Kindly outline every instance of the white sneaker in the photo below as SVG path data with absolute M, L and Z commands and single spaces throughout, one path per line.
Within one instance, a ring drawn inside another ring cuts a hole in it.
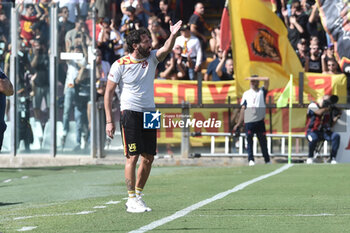
M 134 197 L 136 198 L 128 198 L 128 200 L 125 205 L 126 205 L 126 211 L 132 213 L 140 213 L 145 212 L 148 210 L 139 202 L 138 198 Z
M 250 160 L 248 164 L 250 166 L 254 166 L 255 164 L 256 163 L 252 160 Z
M 334 159 L 332 159 L 331 162 L 331 164 L 337 164 L 337 161 Z
M 148 207 L 144 201 L 143 200 L 141 195 L 137 195 L 137 197 L 136 197 L 138 200 L 139 204 L 143 206 L 146 210 L 148 212 L 152 211 L 152 209 Z
M 307 164 L 313 164 L 313 159 L 311 158 L 307 158 L 306 163 Z

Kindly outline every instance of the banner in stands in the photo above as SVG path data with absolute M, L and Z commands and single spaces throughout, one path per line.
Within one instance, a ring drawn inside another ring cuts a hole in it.
M 198 94 L 197 81 L 179 81 L 159 80 L 155 80 L 154 86 L 155 98 L 155 104 L 181 104 L 184 100 L 192 104 L 198 104 Z M 215 82 L 210 81 L 208 82 L 203 82 L 202 87 L 202 104 L 220 104 L 227 103 L 230 96 L 231 103 L 237 103 L 236 90 L 235 86 L 234 81 Z
M 337 56 L 338 62 L 343 72 L 350 73 L 350 13 L 349 2 L 342 0 L 317 0 L 323 25 L 330 37 L 335 46 L 335 51 Z
M 155 104 L 180 104 L 184 101 L 194 104 L 198 104 L 198 89 L 196 81 L 181 81 L 155 80 L 154 86 L 155 90 Z M 312 96 L 304 95 L 304 104 L 309 102 L 327 94 L 333 94 L 338 95 L 341 103 L 345 103 L 346 89 L 346 79 L 345 75 L 326 75 L 310 73 L 305 73 L 305 79 L 316 92 L 318 96 Z M 217 104 L 228 103 L 229 96 L 232 104 L 239 104 L 239 99 L 235 94 L 235 81 L 223 81 L 219 82 L 202 82 L 202 98 L 203 104 Z M 220 120 L 223 125 L 218 129 L 202 129 L 203 132 L 229 132 L 229 114 L 228 109 L 206 108 L 190 108 L 190 117 L 205 121 L 210 118 Z M 272 133 L 288 133 L 288 124 L 284 124 L 289 121 L 288 108 L 272 109 Z M 181 143 L 181 131 L 170 128 L 161 128 L 158 133 L 158 143 Z M 306 118 L 306 109 L 295 108 L 293 111 L 293 122 L 292 129 L 294 133 L 304 133 L 305 122 Z M 182 110 L 174 108 L 162 108 L 158 110 L 163 114 L 178 116 L 182 115 Z M 275 89 L 269 91 L 267 98 L 272 97 L 272 103 L 276 101 L 283 89 Z M 209 143 L 211 138 L 207 137 L 195 137 L 190 139 L 192 144 Z M 265 121 L 268 133 L 270 130 L 270 117 L 268 109 Z M 198 128 L 191 128 L 191 132 L 202 130 Z M 232 109 L 232 113 L 237 114 L 238 109 Z M 295 87 L 296 91 L 296 96 L 298 96 L 298 87 Z M 297 97 L 293 100 L 297 103 Z M 220 140 L 224 141 L 224 137 Z

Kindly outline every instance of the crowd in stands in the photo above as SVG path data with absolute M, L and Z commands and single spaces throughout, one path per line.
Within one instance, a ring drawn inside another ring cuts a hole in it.
M 11 46 L 10 29 L 10 20 L 11 2 L 15 4 L 19 15 L 19 42 L 17 82 L 17 94 L 22 98 L 24 113 L 19 116 L 25 126 L 30 116 L 28 107 L 31 102 L 34 117 L 44 126 L 48 119 L 49 96 L 49 74 L 50 10 L 54 3 L 58 8 L 58 27 L 57 36 L 59 54 L 63 52 L 82 53 L 82 57 L 78 59 L 64 60 L 58 59 L 58 80 L 63 89 L 60 99 L 62 103 L 64 132 L 62 140 L 62 145 L 69 130 L 69 117 L 74 108 L 74 118 L 77 124 L 77 141 L 79 149 L 81 138 L 88 138 L 90 124 L 87 115 L 90 107 L 89 86 L 89 74 L 90 66 L 88 56 L 92 43 L 96 41 L 97 52 L 96 57 L 97 98 L 101 100 L 103 96 L 106 83 L 106 78 L 112 63 L 127 53 L 125 39 L 131 30 L 143 27 L 148 29 L 152 38 L 152 45 L 154 49 L 160 48 L 168 37 L 170 25 L 181 19 L 183 23 L 181 34 L 177 39 L 172 53 L 163 63 L 159 64 L 156 78 L 174 80 L 196 80 L 201 77 L 206 81 L 234 80 L 233 61 L 231 51 L 223 51 L 220 46 L 220 33 L 219 16 L 215 23 L 209 22 L 205 15 L 209 7 L 216 8 L 215 12 L 222 11 L 225 0 L 200 2 L 192 0 L 185 1 L 167 0 L 52 0 L 0 0 L 0 65 L 8 75 L 10 71 L 9 67 Z M 307 72 L 334 74 L 340 73 L 339 66 L 334 56 L 334 46 L 330 41 L 322 26 L 315 0 L 277 0 L 278 9 L 276 13 L 284 22 L 288 30 L 288 37 L 303 66 Z M 95 5 L 97 18 L 96 29 L 96 38 L 93 38 L 93 26 L 92 11 Z M 24 142 L 28 148 L 31 140 Z

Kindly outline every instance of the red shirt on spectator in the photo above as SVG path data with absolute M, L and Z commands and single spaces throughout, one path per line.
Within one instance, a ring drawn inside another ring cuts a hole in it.
M 26 17 L 28 16 L 21 15 L 20 18 L 20 23 L 21 31 L 20 35 L 21 37 L 22 38 L 28 41 L 29 42 L 32 38 L 33 40 L 34 34 L 32 28 L 31 28 L 34 23 L 38 20 L 38 17 L 36 16 L 32 16 Z

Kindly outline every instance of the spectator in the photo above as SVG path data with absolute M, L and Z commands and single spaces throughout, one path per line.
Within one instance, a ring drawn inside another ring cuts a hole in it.
M 310 45 L 310 56 L 308 57 L 306 57 L 305 64 L 305 71 L 307 72 L 322 73 L 322 69 L 321 56 L 320 57 L 321 52 L 318 45 L 314 44 L 315 45 Z
M 219 45 L 218 47 L 217 45 L 216 50 L 215 59 L 208 65 L 206 74 L 204 76 L 204 80 L 207 81 L 211 80 L 214 81 L 220 81 L 220 77 L 217 75 L 216 68 L 221 60 L 223 59 L 223 52 Z M 222 72 L 225 71 L 225 67 L 222 67 Z
M 34 39 L 34 33 L 32 29 L 32 25 L 40 19 L 41 15 L 40 10 L 39 10 L 37 5 L 29 4 L 28 3 L 25 7 L 25 15 L 21 15 L 20 18 L 20 26 L 21 30 L 20 33 L 20 37 L 23 39 L 26 46 L 29 46 L 29 42 L 33 39 Z M 23 4 L 21 4 L 20 7 L 20 12 L 22 12 L 24 8 Z M 36 8 L 37 14 L 34 14 L 34 8 Z
M 210 51 L 214 53 L 215 53 L 216 47 L 219 46 L 220 46 L 220 25 L 217 25 L 213 30 L 211 33 L 211 37 L 209 41 Z
M 175 11 L 171 10 L 169 7 L 169 5 L 168 0 L 160 0 L 159 3 L 159 7 L 160 11 L 158 15 L 157 16 L 159 20 L 160 24 L 160 25 L 167 33 L 167 34 L 171 33 L 169 31 L 170 25 L 170 21 L 172 22 L 176 22 Z
M 193 35 L 191 33 L 190 29 L 188 25 L 183 25 L 181 29 L 181 34 L 175 41 L 175 46 L 179 45 L 183 48 L 182 54 L 183 60 L 187 60 L 188 56 L 190 57 L 194 65 L 194 67 L 187 67 L 188 69 L 188 75 L 190 80 L 195 80 L 197 77 L 198 72 L 200 72 L 201 68 L 202 58 L 203 56 L 201 47 L 199 39 Z
M 41 122 L 43 129 L 45 125 L 46 120 L 41 109 L 42 101 L 45 100 L 46 106 L 48 108 L 50 104 L 49 83 L 49 61 L 48 50 L 45 45 L 40 43 L 38 40 L 34 40 L 32 51 L 33 55 L 31 57 L 31 66 L 35 72 L 31 80 L 33 88 L 33 106 L 34 116 L 37 120 Z
M 223 51 L 223 57 L 220 61 L 215 71 L 221 81 L 229 80 L 233 80 L 234 79 L 233 74 L 234 76 L 233 65 L 233 59 L 227 57 L 228 51 Z M 225 71 L 222 71 L 223 66 L 225 66 Z
M 65 83 L 64 93 L 64 97 L 63 120 L 63 134 L 61 139 L 62 149 L 64 148 L 66 137 L 69 131 L 69 116 L 75 105 L 76 96 L 75 91 L 75 79 L 77 78 L 80 69 L 86 66 L 87 62 L 87 54 L 86 50 L 84 51 L 82 46 L 80 45 L 76 45 L 72 50 L 73 52 L 78 53 L 82 53 L 84 54 L 83 59 L 79 60 L 70 60 L 68 61 L 67 70 L 67 75 Z M 79 140 L 79 144 L 80 146 L 80 142 Z
M 138 30 L 142 25 L 140 21 L 135 17 L 135 8 L 131 6 L 128 6 L 125 12 L 128 17 L 128 18 L 121 26 L 120 31 L 125 39 L 127 35 L 128 35 L 130 31 L 134 30 Z
M 58 0 L 59 6 L 59 8 L 67 7 L 68 9 L 69 17 L 68 15 L 68 20 L 73 23 L 77 22 L 76 21 L 76 16 L 80 17 L 80 9 L 78 0 L 60 0 L 59 2 Z
M 77 20 L 75 24 L 75 28 L 67 32 L 66 37 L 65 35 L 66 51 L 70 53 L 70 49 L 75 47 L 77 45 L 84 45 L 82 44 L 89 45 L 91 41 L 91 40 L 86 30 L 85 23 L 83 19 L 81 18 L 77 18 Z
M 112 14 L 110 14 L 114 11 L 111 11 L 112 2 L 114 2 L 111 0 L 93 0 L 90 2 L 94 2 L 97 10 L 97 17 L 100 18 L 111 18 L 112 16 Z
M 59 13 L 58 32 L 59 34 L 58 43 L 60 51 L 66 51 L 65 44 L 65 37 L 67 32 L 73 29 L 74 29 L 75 26 L 76 25 L 68 20 L 69 11 L 68 7 L 63 7 L 59 9 Z
M 0 41 L 2 41 L 6 44 L 8 43 L 10 28 L 10 24 L 8 19 L 5 13 L 6 12 L 1 11 L 0 14 Z M 0 49 L 4 49 L 2 48 L 0 47 Z
M 75 104 L 74 111 L 76 126 L 76 141 L 77 145 L 74 149 L 74 151 L 78 151 L 82 149 L 81 146 L 81 139 L 84 138 L 84 149 L 87 149 L 88 143 L 89 133 L 89 129 L 87 111 L 88 102 L 90 101 L 90 70 L 87 65 L 86 67 L 81 67 L 77 77 L 74 81 L 75 93 Z
M 303 67 L 305 67 L 305 62 L 307 55 L 308 57 L 307 52 L 307 42 L 305 38 L 302 38 L 298 41 L 296 53 Z
M 307 31 L 307 27 L 308 17 L 303 10 L 303 9 L 299 0 L 292 0 L 291 9 L 291 16 L 295 16 L 297 22 L 302 28 L 301 37 L 305 38 L 309 38 L 308 32 Z
M 331 149 L 330 160 L 332 164 L 336 164 L 336 157 L 339 146 L 340 140 L 340 136 L 338 133 L 332 132 L 332 127 L 335 123 L 340 117 L 340 111 L 331 110 L 330 105 L 333 104 L 330 96 L 326 95 L 317 103 L 313 102 L 309 104 L 307 113 L 306 132 L 306 137 L 309 143 L 309 152 L 308 157 L 306 163 L 311 165 L 313 162 L 314 152 L 316 148 L 318 142 L 324 140 L 331 141 Z
M 322 48 L 327 45 L 327 42 L 326 35 L 321 22 L 318 9 L 317 6 L 316 2 L 312 7 L 312 10 L 308 20 L 307 27 L 308 34 L 311 36 L 314 36 L 318 38 L 319 40 L 319 44 Z
M 138 0 L 121 0 L 121 4 L 120 5 L 121 11 L 123 15 L 121 22 L 122 26 L 124 24 L 127 19 L 129 19 L 129 17 L 127 12 L 127 8 L 129 7 L 133 7 L 135 10 L 135 15 L 139 14 L 141 11 L 140 7 L 139 2 Z
M 153 49 L 157 49 L 163 46 L 168 36 L 164 29 L 161 27 L 156 16 L 153 16 L 149 18 L 148 26 L 148 30 L 150 31 L 152 39 L 152 47 Z
M 102 25 L 101 30 L 98 37 L 98 44 L 97 42 L 98 47 L 101 51 L 103 56 L 103 60 L 108 61 L 111 65 L 117 58 L 115 54 L 115 47 L 120 39 L 120 35 L 111 23 L 111 21 L 107 18 L 106 17 L 102 23 Z
M 319 46 L 319 40 L 317 36 L 310 36 L 310 47 L 311 45 L 315 45 Z
M 139 0 L 140 13 L 137 14 L 137 16 L 141 23 L 144 27 L 148 27 L 148 21 L 149 17 L 155 16 L 151 10 L 149 0 Z
M 321 57 L 322 65 L 322 71 L 324 72 L 328 72 L 328 61 L 331 60 L 335 60 L 334 51 L 334 45 L 332 44 L 328 45 L 330 46 L 325 47 L 324 51 Z
M 247 79 L 250 80 L 250 89 L 243 94 L 241 101 L 241 110 L 238 122 L 233 128 L 233 132 L 236 132 L 244 120 L 245 125 L 246 135 L 248 143 L 248 156 L 249 166 L 254 166 L 255 164 L 253 153 L 253 137 L 255 133 L 259 141 L 263 156 L 266 163 L 270 163 L 270 159 L 267 148 L 266 132 L 264 120 L 265 116 L 266 108 L 265 101 L 268 90 L 269 82 L 269 78 L 265 77 L 260 77 L 254 76 Z M 264 86 L 259 89 L 259 81 L 264 81 Z
M 207 47 L 207 41 L 206 34 L 212 31 L 211 27 L 206 23 L 206 22 L 203 16 L 204 16 L 204 10 L 205 12 L 204 6 L 201 2 L 197 2 L 194 8 L 194 12 L 191 16 L 189 20 L 190 30 L 200 41 L 201 43 L 201 47 L 203 55 L 203 59 L 205 59 L 205 51 Z
M 107 80 L 107 76 L 111 67 L 107 60 L 103 60 L 102 51 L 98 49 L 96 51 L 96 81 L 97 97 L 98 99 L 101 95 L 103 97 L 105 90 Z
M 300 39 L 301 38 L 304 31 L 303 27 L 298 23 L 297 18 L 295 15 L 293 15 L 289 17 L 288 24 L 288 38 L 291 44 L 296 51 L 297 47 L 297 43 Z M 283 11 L 283 15 L 285 16 L 287 11 L 285 11 L 287 10 Z
M 1 151 L 3 140 L 4 133 L 7 127 L 4 119 L 6 106 L 6 96 L 10 96 L 13 95 L 14 92 L 13 87 L 10 81 L 0 68 L 0 151 Z
M 100 116 L 100 119 L 102 123 L 100 126 L 101 128 L 101 133 L 106 131 L 105 130 L 105 113 L 103 105 L 105 90 L 106 90 L 107 76 L 110 70 L 110 63 L 107 61 L 103 60 L 103 58 L 101 50 L 97 49 L 96 52 L 96 92 L 97 109 L 99 109 Z M 92 99 L 88 104 L 87 111 L 88 120 L 89 124 L 89 131 L 91 131 L 91 103 Z M 103 140 L 102 146 L 103 144 L 104 146 L 106 137 L 105 136 L 100 138 Z
M 76 25 L 68 20 L 69 11 L 68 7 L 63 7 L 59 9 L 59 13 L 58 32 L 58 48 L 59 54 L 62 52 L 66 52 L 65 37 L 67 32 L 71 30 L 75 27 L 75 26 Z M 67 66 L 66 62 L 59 59 L 58 62 L 58 80 L 64 85 L 66 77 Z
M 172 56 L 165 61 L 165 70 L 159 73 L 160 78 L 168 79 L 173 80 L 183 80 L 188 79 L 187 72 L 187 68 L 185 68 L 191 65 L 186 64 L 186 63 L 181 55 L 182 51 L 182 49 L 180 45 L 175 45 L 174 47 Z
M 342 72 L 339 72 L 339 66 L 335 59 L 331 59 L 327 60 L 327 71 L 323 71 L 324 74 L 339 74 Z

